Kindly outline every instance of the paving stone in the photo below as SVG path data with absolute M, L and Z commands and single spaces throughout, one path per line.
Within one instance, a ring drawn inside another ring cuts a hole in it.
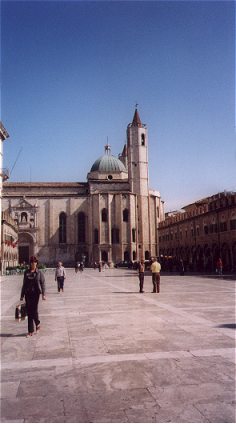
M 170 276 L 161 276 L 161 293 L 157 295 L 152 293 L 151 275 L 145 276 L 145 294 L 139 294 L 137 273 L 131 270 L 107 270 L 103 274 L 85 268 L 84 275 L 77 277 L 72 269 L 67 271 L 65 293 L 58 295 L 54 279 L 54 272 L 46 271 L 47 301 L 38 303 L 42 329 L 39 334 L 26 340 L 27 322 L 15 323 L 14 310 L 19 297 L 23 276 L 8 276 L 1 283 L 2 322 L 1 331 L 2 358 L 1 363 L 1 422 L 197 422 L 234 422 L 235 368 L 235 329 L 226 325 L 234 323 L 235 302 L 234 298 L 235 282 L 211 278 Z
M 191 404 L 187 404 L 189 405 L 179 406 L 173 405 L 167 409 L 161 408 L 156 415 L 156 422 L 162 423 L 163 422 L 186 423 L 198 423 L 208 422 L 205 418 L 203 414 L 193 405 Z
M 61 415 L 62 417 L 64 411 L 62 401 L 55 396 L 33 397 L 29 395 L 23 399 L 19 398 L 15 400 L 3 399 L 1 403 L 1 419 L 3 422 L 7 419 L 26 419 L 33 416 L 36 420 L 47 417 L 49 422 L 53 422 L 54 417 Z
M 161 408 L 166 409 L 174 405 L 179 407 L 183 405 L 203 403 L 207 401 L 210 403 L 214 401 L 220 400 L 222 402 L 228 402 L 233 401 L 234 393 L 234 384 L 229 385 L 217 383 L 206 383 L 179 385 L 154 386 L 150 386 L 148 389 L 152 395 L 157 401 Z
M 224 423 L 228 422 L 231 423 L 235 422 L 236 417 L 235 410 L 235 405 L 224 402 L 217 402 L 211 403 L 206 403 L 196 404 L 197 409 L 201 412 L 208 421 L 214 423 L 214 422 L 219 423 Z
M 2 379 L 0 387 L 0 398 L 3 399 L 5 398 L 8 399 L 16 398 L 20 383 L 20 380 L 16 381 L 8 381 L 10 380 L 4 381 Z
M 47 417 L 35 416 L 29 416 L 25 418 L 24 419 L 22 422 L 29 423 L 47 423 L 49 422 Z M 50 422 L 56 423 L 73 422 L 77 422 L 75 421 L 66 421 L 66 419 L 65 415 L 61 415 L 63 416 L 53 416 L 51 421 Z
M 150 394 L 147 389 L 132 389 L 130 390 L 98 391 L 90 392 L 90 396 L 84 398 L 84 405 L 88 412 L 89 419 L 93 422 L 109 422 L 112 418 L 112 422 L 123 422 L 124 414 L 127 409 L 132 406 L 132 408 L 138 408 L 148 410 L 158 407 L 155 401 Z

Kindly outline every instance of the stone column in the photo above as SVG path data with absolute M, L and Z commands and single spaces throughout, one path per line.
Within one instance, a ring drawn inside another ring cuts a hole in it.
M 48 243 L 50 245 L 55 244 L 53 243 L 54 229 L 54 218 L 53 214 L 54 210 L 53 205 L 53 199 L 50 199 L 48 200 L 49 204 L 49 208 L 48 212 L 49 214 L 49 218 L 48 237 L 49 238 Z
M 99 258 L 99 262 L 101 262 L 101 201 L 100 194 L 98 194 L 98 214 L 99 218 L 98 223 L 98 242 Z
M 88 213 L 88 247 L 89 263 L 95 262 L 94 261 L 94 247 L 93 249 L 94 243 L 94 239 L 93 241 L 94 233 L 94 222 L 93 209 L 94 211 L 93 202 L 93 195 L 90 195 L 87 200 L 88 205 L 87 209 Z
M 128 207 L 129 212 L 129 216 L 128 223 L 127 223 L 129 227 L 128 228 L 129 240 L 128 238 L 129 253 L 131 262 L 133 260 L 132 249 L 132 219 L 131 212 L 132 206 L 131 197 L 129 194 L 128 201 L 129 209 Z
M 111 196 L 109 193 L 107 196 L 107 202 L 108 218 L 107 222 L 108 226 L 108 259 L 108 263 L 111 263 L 112 261 L 112 257 L 111 240 L 111 230 L 112 226 L 111 219 Z

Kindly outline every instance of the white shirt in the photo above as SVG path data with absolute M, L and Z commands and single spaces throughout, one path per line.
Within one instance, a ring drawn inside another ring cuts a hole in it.
M 55 271 L 55 278 L 60 277 L 62 277 L 66 278 L 66 274 L 65 269 L 63 266 L 59 266 L 61 267 L 57 267 Z

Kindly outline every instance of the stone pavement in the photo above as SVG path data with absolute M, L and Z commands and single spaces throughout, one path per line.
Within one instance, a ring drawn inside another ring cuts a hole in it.
M 47 301 L 40 301 L 39 307 L 42 331 L 28 340 L 25 336 L 27 329 L 27 322 L 16 323 L 14 319 L 14 309 L 20 295 L 22 276 L 2 276 L 1 289 L 2 318 L 1 335 L 2 348 L 1 353 L 1 422 L 8 422 L 146 422 L 235 422 L 235 298 L 234 293 L 235 281 L 221 278 L 203 278 L 195 276 L 161 276 L 161 294 L 152 294 L 151 276 L 145 276 L 144 294 L 138 293 L 138 281 L 136 272 L 131 270 L 107 270 L 101 273 L 92 269 L 85 269 L 82 275 L 76 275 L 73 270 L 68 270 L 64 293 L 57 294 L 53 271 L 46 270 Z

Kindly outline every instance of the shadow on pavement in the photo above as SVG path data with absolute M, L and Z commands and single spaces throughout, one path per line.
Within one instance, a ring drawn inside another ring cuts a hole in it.
M 132 291 L 129 292 L 127 291 L 115 291 L 111 293 L 122 294 L 136 294 L 140 292 L 138 291 L 130 292 Z
M 225 328 L 236 329 L 236 324 L 234 323 L 228 323 L 230 324 L 225 323 L 227 324 L 223 324 L 216 326 L 219 328 Z
M 6 337 L 4 338 L 13 337 L 25 337 L 27 333 L 18 334 L 6 333 L 0 333 L 0 337 Z
M 113 275 L 105 275 L 102 277 L 107 278 L 121 278 L 121 276 L 119 275 L 111 276 Z M 133 277 L 136 275 L 134 274 L 130 273 L 132 274 L 124 274 L 123 273 L 122 278 L 125 277 Z

